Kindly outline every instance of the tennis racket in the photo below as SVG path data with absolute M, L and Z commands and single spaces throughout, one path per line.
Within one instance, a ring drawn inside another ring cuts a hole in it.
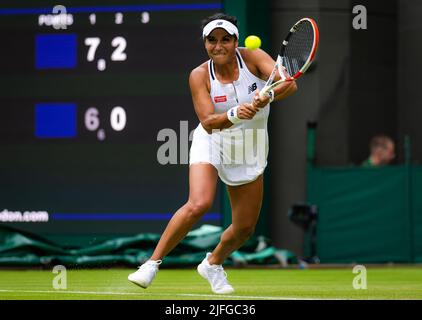
M 264 87 L 260 92 L 260 96 L 263 97 L 282 82 L 295 80 L 305 73 L 313 61 L 318 46 L 319 36 L 319 32 L 316 22 L 310 18 L 302 18 L 293 25 L 281 46 L 280 52 L 277 57 L 275 65 Z M 273 82 L 278 70 L 280 76 L 280 80 Z M 287 72 L 287 76 L 283 71 Z

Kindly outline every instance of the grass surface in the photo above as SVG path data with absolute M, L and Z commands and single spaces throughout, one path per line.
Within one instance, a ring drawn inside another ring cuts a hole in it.
M 131 269 L 99 269 L 67 270 L 67 290 L 54 290 L 53 285 L 53 279 L 58 275 L 46 270 L 0 270 L 0 300 L 13 299 L 39 299 L 43 300 L 58 299 L 125 299 L 154 299 L 179 300 L 183 299 L 196 300 L 203 299 L 207 300 L 220 299 L 330 299 L 422 299 L 422 267 L 403 267 L 367 268 L 367 290 L 355 290 L 352 285 L 353 280 L 356 275 L 352 273 L 352 268 L 334 269 L 227 269 L 228 279 L 235 289 L 235 293 L 227 296 L 216 295 L 212 293 L 207 282 L 199 276 L 194 267 L 190 269 L 161 269 L 152 286 L 147 289 L 143 289 L 134 285 L 127 280 L 127 275 L 135 270 Z

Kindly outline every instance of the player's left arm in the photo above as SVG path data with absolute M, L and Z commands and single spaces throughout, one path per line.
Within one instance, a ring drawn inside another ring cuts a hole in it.
M 264 51 L 260 49 L 253 50 L 249 50 L 245 49 L 243 52 L 243 56 L 245 61 L 248 65 L 248 67 L 251 66 L 251 71 L 261 79 L 266 81 L 269 77 L 275 65 L 275 61 Z M 274 88 L 274 100 L 281 100 L 286 98 L 296 92 L 298 88 L 295 81 L 286 81 Z M 259 98 L 259 93 L 257 90 L 254 100 L 253 105 L 259 108 L 261 108 L 268 104 L 269 100 L 269 97 Z M 287 72 L 283 69 L 285 77 L 290 77 Z M 280 76 L 277 74 L 274 81 L 280 80 Z

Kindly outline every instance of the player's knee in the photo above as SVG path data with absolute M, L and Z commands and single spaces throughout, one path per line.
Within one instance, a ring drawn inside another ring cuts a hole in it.
M 255 230 L 255 225 L 246 225 L 242 226 L 235 228 L 235 234 L 238 239 L 243 239 L 241 240 L 245 241 L 251 237 L 254 234 Z
M 211 208 L 212 204 L 212 202 L 204 200 L 189 200 L 188 203 L 189 209 L 189 213 L 192 218 L 194 218 L 198 219 Z

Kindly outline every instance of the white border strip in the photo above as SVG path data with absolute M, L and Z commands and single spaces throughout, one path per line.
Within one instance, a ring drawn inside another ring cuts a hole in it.
M 71 294 L 101 295 L 137 296 L 141 297 L 156 296 L 181 297 L 202 297 L 220 299 L 224 298 L 241 299 L 252 299 L 275 300 L 341 300 L 339 299 L 323 299 L 319 298 L 299 297 L 289 297 L 261 296 L 235 295 L 227 295 L 205 294 L 183 294 L 173 293 L 175 294 L 167 293 L 148 293 L 144 294 L 129 292 L 105 292 L 83 291 L 56 290 L 16 290 L 0 289 L 0 294 L 1 292 L 10 293 L 38 293 Z

